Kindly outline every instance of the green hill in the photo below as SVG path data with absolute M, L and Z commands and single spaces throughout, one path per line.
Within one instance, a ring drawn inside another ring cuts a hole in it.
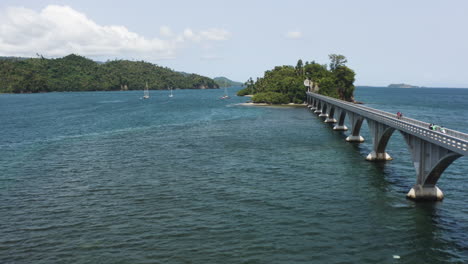
M 212 79 L 195 74 L 184 74 L 176 72 L 168 68 L 162 67 L 143 61 L 118 60 L 99 63 L 78 55 L 72 54 L 65 57 L 56 59 L 34 58 L 17 60 L 7 59 L 0 60 L 0 93 L 28 93 L 58 91 L 105 91 L 128 90 L 140 90 L 144 88 L 146 82 L 151 90 L 172 88 L 189 89 L 206 89 L 219 87 Z
M 240 82 L 233 81 L 225 77 L 215 77 L 213 80 L 221 87 L 241 86 L 244 85 Z

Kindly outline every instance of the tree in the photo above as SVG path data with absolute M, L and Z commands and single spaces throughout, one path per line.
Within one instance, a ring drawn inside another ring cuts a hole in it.
M 316 81 L 320 80 L 322 78 L 326 77 L 330 75 L 330 72 L 327 70 L 326 65 L 323 65 L 315 63 L 310 63 L 312 64 L 309 64 L 304 67 L 305 75 L 306 77 L 315 82 Z
M 295 68 L 296 72 L 296 73 L 298 76 L 302 76 L 304 72 L 303 62 L 300 58 L 297 63 Z
M 355 76 L 355 72 L 347 67 L 345 66 L 338 66 L 333 73 L 334 74 L 335 82 L 336 87 L 338 87 L 338 94 L 341 99 L 348 101 L 354 101 L 354 97 L 353 95 L 355 87 L 354 86 Z
M 345 63 L 347 63 L 347 60 L 345 56 L 336 54 L 331 54 L 329 55 L 330 63 L 330 70 L 333 71 L 338 67 L 340 66 L 344 66 Z

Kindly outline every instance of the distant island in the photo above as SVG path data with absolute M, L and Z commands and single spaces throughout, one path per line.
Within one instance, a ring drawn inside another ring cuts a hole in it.
M 158 90 L 171 88 L 176 89 L 205 89 L 220 88 L 213 79 L 200 75 L 177 72 L 171 69 L 142 61 L 114 60 L 100 63 L 78 55 L 72 54 L 62 58 L 48 59 L 43 57 L 35 58 L 0 57 L 0 93 L 26 93 L 76 91 L 109 91 L 142 90 L 147 83 L 150 90 Z
M 419 86 L 415 86 L 407 84 L 401 83 L 399 84 L 391 84 L 386 87 L 391 88 L 420 88 Z
M 244 84 L 240 82 L 233 81 L 225 77 L 216 77 L 212 79 L 216 82 L 214 83 L 218 84 L 221 87 L 241 86 Z

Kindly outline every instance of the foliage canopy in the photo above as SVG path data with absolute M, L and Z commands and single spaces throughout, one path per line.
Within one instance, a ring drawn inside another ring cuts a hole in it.
M 72 54 L 65 57 L 56 59 L 34 58 L 19 60 L 8 59 L 0 60 L 0 93 L 29 93 L 59 91 L 105 91 L 128 90 L 139 90 L 144 89 L 146 81 L 151 90 L 173 88 L 192 89 L 219 88 L 217 84 L 210 78 L 194 74 L 181 73 L 143 61 L 118 60 L 99 63 L 78 55 Z
M 305 63 L 301 60 L 298 61 L 295 67 L 290 65 L 276 66 L 273 70 L 269 70 L 265 72 L 263 77 L 259 78 L 255 81 L 251 78 L 244 84 L 245 88 L 238 91 L 237 95 L 241 96 L 249 94 L 255 96 L 251 97 L 253 102 L 265 102 L 274 104 L 279 102 L 284 103 L 301 103 L 305 101 L 307 88 L 303 83 L 305 79 L 312 80 L 319 88 L 318 93 L 348 101 L 354 101 L 354 88 L 355 73 L 344 64 L 348 61 L 344 55 L 329 54 L 330 62 L 330 69 L 325 65 L 318 64 L 314 61 Z M 284 95 L 280 101 L 278 94 Z
M 241 86 L 242 86 L 242 83 L 240 82 L 233 81 L 225 77 L 215 77 L 213 79 L 217 85 L 219 85 L 221 87 Z

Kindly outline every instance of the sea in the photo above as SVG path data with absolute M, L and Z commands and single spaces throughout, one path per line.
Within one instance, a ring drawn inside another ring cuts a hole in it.
M 368 127 L 365 121 L 360 134 L 367 140 L 361 144 L 344 142 L 349 132 L 336 132 L 305 107 L 265 107 L 240 105 L 250 98 L 233 96 L 240 87 L 228 88 L 231 99 L 221 100 L 224 90 L 174 90 L 174 97 L 169 97 L 169 91 L 151 91 L 149 100 L 142 100 L 143 91 L 110 92 L 80 92 L 25 94 L 0 94 L 0 263 L 31 263 L 40 264 L 63 263 L 369 263 L 468 263 L 468 157 L 459 158 L 444 172 L 437 185 L 444 192 L 445 198 L 442 202 L 416 202 L 406 199 L 405 195 L 416 182 L 416 173 L 402 135 L 395 131 L 386 150 L 395 159 L 384 163 L 367 162 L 365 158 L 372 148 Z M 468 89 L 432 88 L 396 88 L 356 87 L 355 98 L 368 106 L 443 126 L 468 133 Z

